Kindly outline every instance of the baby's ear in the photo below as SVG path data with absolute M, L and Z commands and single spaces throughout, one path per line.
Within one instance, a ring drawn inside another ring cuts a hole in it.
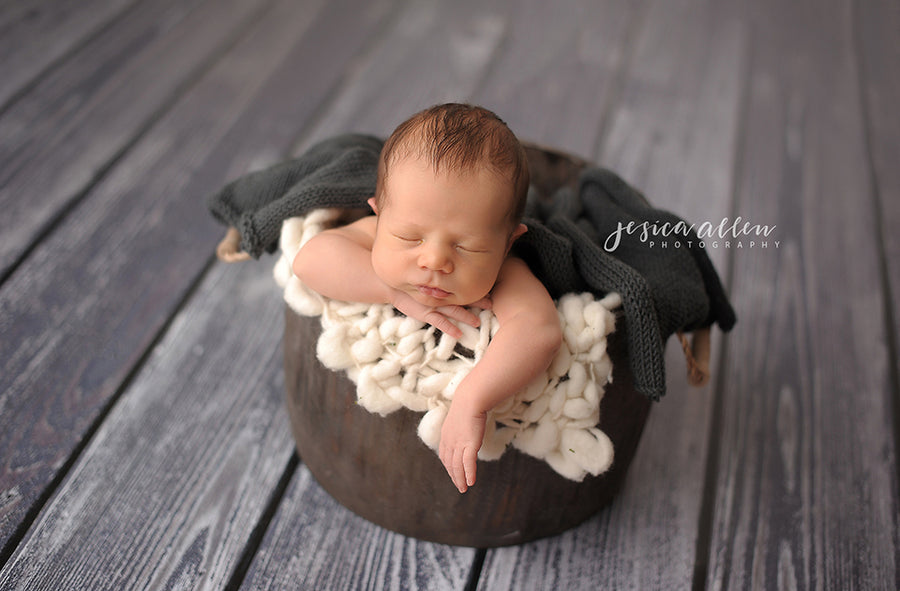
M 510 244 L 511 244 L 527 231 L 527 227 L 524 223 L 520 223 L 516 228 L 511 235 L 510 240 Z
M 507 254 L 508 254 L 514 242 L 522 235 L 527 231 L 527 226 L 521 222 L 510 235 L 507 245 L 506 250 Z
M 378 212 L 378 208 L 374 197 L 370 197 L 367 202 L 373 211 L 377 216 Z

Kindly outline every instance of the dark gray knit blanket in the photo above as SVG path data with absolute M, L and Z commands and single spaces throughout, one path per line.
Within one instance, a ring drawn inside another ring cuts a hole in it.
M 665 393 L 664 345 L 669 336 L 678 331 L 690 331 L 716 323 L 727 332 L 737 320 L 717 274 L 693 230 L 656 240 L 655 248 L 640 232 L 619 232 L 621 238 L 613 251 L 605 249 L 614 242 L 606 240 L 622 226 L 652 224 L 659 228 L 668 221 L 670 229 L 682 219 L 672 214 L 652 207 L 641 194 L 608 169 L 588 167 L 581 172 L 576 189 L 567 186 L 557 189 L 549 199 L 541 199 L 532 187 L 524 221 L 529 230 L 515 243 L 514 254 L 524 259 L 555 299 L 566 293 L 589 291 L 600 297 L 611 291 L 622 295 L 629 360 L 636 390 L 656 400 Z M 215 219 L 240 230 L 241 249 L 255 258 L 276 250 L 283 220 L 321 208 L 369 209 L 366 200 L 374 194 L 381 139 L 364 135 L 348 134 L 322 141 L 299 157 L 241 177 L 209 197 L 208 205 Z M 664 249 L 659 246 L 661 239 L 668 243 Z

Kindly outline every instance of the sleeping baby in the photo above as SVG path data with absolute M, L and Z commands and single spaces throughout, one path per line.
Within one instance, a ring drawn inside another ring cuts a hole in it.
M 525 151 L 505 123 L 489 110 L 456 103 L 436 106 L 418 113 L 397 127 L 384 145 L 379 160 L 376 192 L 368 202 L 375 214 L 347 225 L 321 232 L 304 245 L 293 261 L 293 273 L 308 287 L 329 298 L 352 302 L 390 304 L 403 313 L 458 339 L 462 334 L 458 322 L 478 327 L 479 318 L 465 307 L 491 309 L 500 325 L 479 362 L 456 389 L 441 432 L 438 456 L 461 494 L 476 482 L 476 456 L 483 442 L 487 412 L 521 390 L 550 366 L 562 339 L 556 306 L 545 288 L 521 259 L 509 255 L 513 242 L 527 230 L 521 222 L 529 180 Z

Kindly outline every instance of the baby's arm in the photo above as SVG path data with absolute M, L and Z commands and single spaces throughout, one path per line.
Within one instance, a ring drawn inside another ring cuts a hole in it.
M 452 321 L 459 321 L 476 327 L 480 324 L 478 317 L 461 306 L 445 306 L 433 308 L 421 304 L 408 295 L 387 285 L 376 274 L 371 263 L 371 252 L 375 227 L 375 217 L 369 216 L 348 225 L 324 231 L 311 238 L 299 251 L 292 264 L 293 273 L 309 288 L 329 298 L 350 302 L 391 304 L 406 315 L 428 323 L 458 339 L 463 333 Z M 482 301 L 477 304 L 486 308 L 490 303 Z
M 464 492 L 475 482 L 477 453 L 483 442 L 487 412 L 525 387 L 550 365 L 561 343 L 562 335 L 556 307 L 545 288 L 521 259 L 509 258 L 504 264 L 492 293 L 493 309 L 500 325 L 481 359 L 457 388 L 442 429 L 439 453 L 441 460 L 460 492 Z
M 389 303 L 391 295 L 389 287 L 379 279 L 372 268 L 371 253 L 374 218 L 366 217 L 348 225 L 324 231 L 315 236 L 303 245 L 295 257 L 292 266 L 293 272 L 305 285 L 318 293 L 330 298 L 348 302 Z

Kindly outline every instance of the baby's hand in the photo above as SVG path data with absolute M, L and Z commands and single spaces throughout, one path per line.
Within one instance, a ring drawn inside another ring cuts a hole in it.
M 452 403 L 442 428 L 439 450 L 439 456 L 444 466 L 460 493 L 466 492 L 469 486 L 474 485 L 476 478 L 476 466 L 477 454 L 483 442 L 487 412 L 475 412 L 463 404 Z
M 418 302 L 407 294 L 398 291 L 395 295 L 393 305 L 405 315 L 427 323 L 447 334 L 457 339 L 462 337 L 462 332 L 453 321 L 461 322 L 477 328 L 480 324 L 480 318 L 465 308 L 457 305 L 434 307 L 426 306 Z M 471 305 L 484 309 L 490 309 L 491 303 L 489 298 L 484 298 Z

